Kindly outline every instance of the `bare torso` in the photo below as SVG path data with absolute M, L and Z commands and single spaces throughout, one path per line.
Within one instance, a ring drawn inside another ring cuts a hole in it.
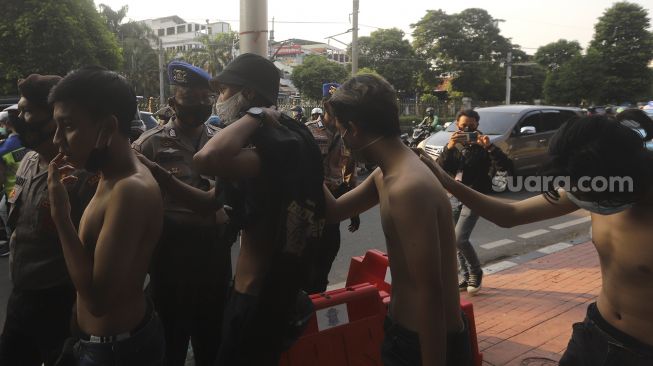
M 235 274 L 235 289 L 239 292 L 253 295 L 257 295 L 260 290 L 262 280 L 269 267 L 268 260 L 273 253 L 274 247 L 270 239 L 273 229 L 270 224 L 265 221 L 261 221 L 249 229 L 241 231 L 241 246 Z M 263 220 L 268 219 L 265 216 Z
M 597 302 L 599 310 L 604 319 L 618 329 L 653 347 L 653 311 L 651 307 L 653 300 L 653 214 L 652 206 L 640 205 L 617 214 L 605 216 L 592 214 L 592 223 L 593 241 L 600 257 L 602 276 L 602 289 Z
M 406 184 L 426 184 L 430 193 L 423 198 L 436 207 L 438 217 L 434 225 L 438 225 L 439 239 L 441 247 L 441 273 L 444 292 L 437 296 L 444 296 L 444 302 L 447 332 L 451 333 L 461 331 L 463 326 L 461 316 L 459 292 L 457 288 L 457 272 L 455 238 L 450 204 L 444 189 L 428 169 L 415 155 L 406 158 L 398 171 L 382 173 L 375 176 L 375 183 L 378 192 L 382 225 L 386 241 L 392 276 L 392 298 L 390 308 L 390 315 L 396 322 L 409 329 L 416 331 L 419 327 L 419 313 L 417 305 L 417 291 L 414 278 L 410 278 L 409 263 L 406 263 L 406 251 L 411 249 L 407 246 L 400 242 L 394 222 L 397 217 L 406 213 L 395 211 L 389 203 L 390 199 L 388 192 L 399 186 Z
M 114 335 L 133 330 L 144 319 L 146 308 L 146 302 L 143 290 L 143 285 L 151 256 L 160 235 L 162 207 L 151 207 L 151 219 L 145 220 L 147 224 L 140 241 L 141 245 L 128 268 L 128 285 L 121 289 L 118 299 L 113 300 L 114 305 L 103 317 L 95 317 L 89 310 L 83 299 L 78 296 L 77 301 L 77 321 L 80 329 L 86 333 L 96 335 Z M 95 248 L 94 255 L 99 252 L 95 247 L 103 227 L 105 215 L 111 202 L 113 188 L 118 181 L 106 181 L 102 179 L 99 184 L 95 195 L 88 205 L 80 222 L 79 235 L 85 248 Z M 124 179 L 134 179 L 153 187 L 152 194 L 160 194 L 156 183 L 145 166 L 137 163 L 138 171 L 134 174 Z

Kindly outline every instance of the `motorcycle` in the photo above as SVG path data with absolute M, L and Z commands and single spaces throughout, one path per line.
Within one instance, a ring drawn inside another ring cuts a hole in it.
M 401 138 L 405 145 L 412 147 L 418 147 L 419 143 L 428 138 L 433 132 L 430 126 L 421 124 L 413 127 L 412 131 L 410 135 L 406 133 L 402 134 Z M 437 132 L 442 129 L 439 125 L 435 132 Z M 417 122 L 413 121 L 413 125 Z

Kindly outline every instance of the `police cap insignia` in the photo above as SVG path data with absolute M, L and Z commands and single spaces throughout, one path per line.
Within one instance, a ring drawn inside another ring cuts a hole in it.
M 180 61 L 171 61 L 168 66 L 168 79 L 171 84 L 184 87 L 197 88 L 203 88 L 210 89 L 209 81 L 211 77 L 206 71 L 196 66 Z

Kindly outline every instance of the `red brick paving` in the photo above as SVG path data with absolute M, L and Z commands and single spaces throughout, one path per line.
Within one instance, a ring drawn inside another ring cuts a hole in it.
M 476 296 L 462 295 L 467 301 L 474 303 L 474 308 L 479 347 L 483 355 L 483 366 L 544 366 L 555 365 L 566 348 L 572 329 L 572 323 L 583 321 L 588 304 L 594 301 L 600 290 L 601 284 L 601 276 L 598 257 L 592 243 L 588 242 L 525 263 L 498 273 L 486 276 L 483 281 L 483 288 Z

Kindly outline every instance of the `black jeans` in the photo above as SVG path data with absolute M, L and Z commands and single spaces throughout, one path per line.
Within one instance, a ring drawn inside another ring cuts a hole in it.
M 305 291 L 310 294 L 325 292 L 328 284 L 328 277 L 333 263 L 339 250 L 341 241 L 340 228 L 340 223 L 328 224 L 324 226 L 323 235 L 315 252 L 314 259 L 311 271 L 309 284 Z
M 395 322 L 389 317 L 385 317 L 384 328 L 385 335 L 381 350 L 381 355 L 384 366 L 408 366 L 421 365 L 421 350 L 418 333 L 407 329 Z M 464 328 L 461 332 L 447 335 L 447 351 L 446 366 L 472 366 L 472 355 L 468 322 L 465 314 L 462 313 Z
M 74 352 L 79 366 L 165 366 L 165 344 L 162 324 L 156 313 L 149 313 L 147 322 L 136 333 L 124 340 L 108 343 L 95 343 L 84 340 L 79 340 L 74 347 Z
M 573 332 L 566 351 L 559 362 L 560 366 L 648 366 L 653 365 L 653 346 L 645 344 L 615 328 L 602 317 L 595 303 L 591 303 L 588 308 L 586 317 L 584 321 L 573 325 Z
M 7 306 L 6 318 L 3 331 L 0 337 L 0 365 L 40 366 L 43 362 L 47 366 L 53 365 L 61 353 L 64 342 L 70 335 L 70 322 L 73 304 L 75 300 L 75 291 L 71 285 L 49 289 L 28 291 L 12 290 Z
M 197 366 L 213 365 L 221 339 L 222 320 L 228 284 L 231 274 L 229 246 L 219 238 L 216 228 L 184 225 L 179 225 L 166 218 L 161 240 L 153 258 L 150 274 L 151 278 L 150 288 L 153 302 L 165 330 L 166 358 L 168 366 L 184 366 L 189 342 L 191 341 Z

